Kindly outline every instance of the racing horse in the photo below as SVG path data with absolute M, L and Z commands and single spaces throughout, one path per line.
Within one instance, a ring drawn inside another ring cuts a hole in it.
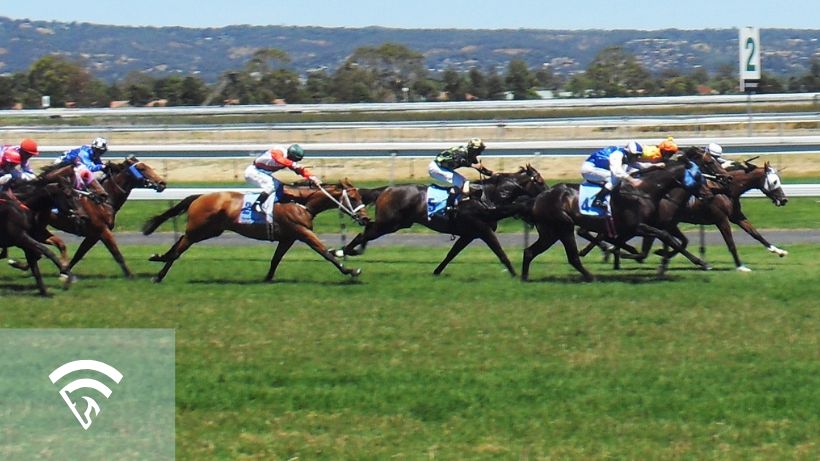
M 38 265 L 38 260 L 44 255 L 57 266 L 60 272 L 60 277 L 66 289 L 70 280 L 69 269 L 47 246 L 39 241 L 38 237 L 45 226 L 45 222 L 52 207 L 57 206 L 63 209 L 73 209 L 75 205 L 73 198 L 73 190 L 68 179 L 59 178 L 55 181 L 50 178 L 38 177 L 39 178 L 14 186 L 14 192 L 6 191 L 0 193 L 0 244 L 3 248 L 14 246 L 21 248 L 24 252 L 28 266 L 35 279 L 40 295 L 46 297 L 48 293 Z M 73 180 L 73 168 L 71 168 L 71 175 Z
M 618 247 L 625 248 L 629 239 L 637 235 L 656 237 L 704 269 L 710 269 L 706 263 L 684 249 L 668 232 L 658 228 L 655 222 L 661 200 L 671 189 L 680 188 L 688 195 L 694 193 L 700 186 L 702 178 L 697 164 L 688 158 L 684 157 L 677 160 L 670 160 L 665 167 L 645 173 L 635 186 L 624 182 L 615 188 L 611 196 L 612 204 L 613 223 L 608 223 L 608 218 L 583 215 L 579 210 L 579 192 L 576 185 L 560 184 L 542 193 L 535 199 L 532 214 L 539 236 L 533 244 L 524 250 L 521 278 L 528 280 L 530 265 L 533 259 L 548 249 L 558 240 L 563 244 L 568 261 L 582 276 L 585 281 L 593 281 L 593 276 L 584 268 L 579 255 L 573 229 L 578 225 L 582 230 L 596 232 Z M 665 257 L 659 269 L 661 274 L 665 271 L 667 262 Z M 681 203 L 688 197 L 680 197 Z M 614 223 L 614 229 L 609 227 Z
M 722 191 L 707 200 L 691 201 L 679 210 L 678 217 L 681 222 L 697 224 L 713 224 L 718 228 L 734 260 L 737 271 L 746 272 L 751 270 L 741 262 L 733 237 L 730 223 L 736 224 L 758 241 L 771 252 L 783 257 L 789 253 L 768 242 L 754 227 L 742 211 L 740 197 L 749 190 L 758 189 L 778 207 L 785 206 L 788 200 L 782 188 L 780 178 L 776 169 L 767 162 L 762 167 L 752 164 L 749 160 L 728 168 L 727 173 L 732 179 Z M 689 241 L 676 225 L 668 230 L 681 241 L 684 249 Z
M 170 218 L 188 212 L 188 218 L 185 232 L 164 255 L 151 255 L 148 260 L 165 263 L 153 281 L 161 282 L 175 261 L 193 244 L 221 235 L 224 231 L 229 230 L 253 239 L 279 242 L 271 260 L 270 267 L 264 281 L 271 282 L 282 258 L 296 241 L 302 241 L 332 264 L 344 275 L 358 276 L 362 270 L 345 268 L 332 252 L 328 250 L 313 231 L 313 219 L 317 213 L 339 206 L 358 222 L 363 223 L 369 219 L 357 189 L 345 178 L 339 184 L 321 186 L 317 188 L 290 188 L 290 197 L 302 203 L 276 203 L 273 208 L 273 223 L 239 223 L 244 204 L 244 194 L 237 192 L 218 192 L 189 196 L 173 207 L 147 221 L 143 227 L 143 233 L 148 236 L 163 222 Z
M 73 268 L 97 242 L 102 241 L 122 270 L 125 277 L 129 278 L 133 276 L 120 251 L 113 233 L 116 215 L 135 188 L 150 188 L 162 193 L 167 184 L 147 163 L 139 161 L 135 156 L 130 156 L 120 163 L 109 162 L 104 166 L 105 177 L 99 182 L 108 199 L 101 202 L 89 196 L 80 196 L 79 206 L 86 218 L 78 222 L 64 213 L 51 213 L 48 224 L 58 229 L 84 238 L 68 265 L 69 269 Z M 67 260 L 67 249 L 64 241 L 48 232 L 44 241 L 55 246 L 60 250 L 63 260 Z M 25 265 L 15 263 L 15 267 L 26 269 Z
M 428 218 L 427 207 L 427 185 L 400 185 L 368 190 L 364 195 L 368 197 L 365 201 L 374 201 L 376 210 L 376 220 L 366 224 L 364 231 L 357 235 L 342 251 L 347 255 L 360 255 L 365 251 L 367 242 L 418 223 L 438 232 L 458 236 L 445 258 L 434 270 L 434 275 L 439 275 L 446 267 L 469 243 L 478 238 L 487 244 L 512 276 L 515 271 L 495 235 L 498 221 L 509 216 L 524 214 L 529 210 L 530 200 L 547 188 L 539 172 L 529 164 L 512 173 L 497 173 L 487 179 L 471 183 L 470 199 L 460 201 L 451 216 L 434 215 Z

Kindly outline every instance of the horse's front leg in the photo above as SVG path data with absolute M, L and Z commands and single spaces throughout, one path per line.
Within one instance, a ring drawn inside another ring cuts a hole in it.
M 346 275 L 357 276 L 361 274 L 361 268 L 352 269 L 346 268 L 340 263 L 332 252 L 328 251 L 327 247 L 322 243 L 316 234 L 311 231 L 308 227 L 300 226 L 296 230 L 296 238 L 305 243 L 312 249 L 334 265 L 340 272 Z

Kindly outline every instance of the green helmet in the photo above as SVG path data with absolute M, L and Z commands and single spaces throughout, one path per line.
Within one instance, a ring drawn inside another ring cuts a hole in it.
M 304 151 L 302 147 L 297 144 L 292 144 L 287 150 L 287 157 L 291 160 L 297 162 L 301 161 L 304 157 Z

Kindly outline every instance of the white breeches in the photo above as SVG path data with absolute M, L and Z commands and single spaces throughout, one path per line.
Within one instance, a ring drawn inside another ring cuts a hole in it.
M 258 169 L 253 165 L 249 165 L 245 171 L 245 179 L 249 184 L 259 186 L 265 193 L 272 194 L 279 185 L 279 181 L 268 172 Z
M 581 169 L 581 174 L 583 178 L 589 182 L 602 185 L 609 190 L 611 190 L 613 182 L 615 179 L 609 170 L 597 167 L 591 162 L 584 162 Z
M 466 178 L 458 173 L 450 170 L 442 169 L 434 160 L 429 164 L 428 169 L 429 175 L 433 178 L 447 183 L 456 187 L 462 189 L 465 183 Z

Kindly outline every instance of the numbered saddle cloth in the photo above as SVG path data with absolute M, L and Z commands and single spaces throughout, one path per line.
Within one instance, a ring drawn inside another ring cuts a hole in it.
M 428 219 L 435 215 L 443 215 L 445 211 L 450 189 L 435 185 L 430 185 L 427 190 L 427 211 Z M 454 206 L 456 205 L 461 194 L 457 194 Z
M 253 224 L 260 223 L 267 224 L 273 222 L 273 218 L 274 206 L 276 202 L 276 194 L 272 194 L 262 205 L 262 213 L 258 212 L 253 209 L 253 205 L 260 194 L 258 193 L 244 193 L 242 210 L 238 219 L 238 223 L 243 224 Z
M 606 195 L 605 201 L 606 207 L 602 208 L 594 207 L 592 204 L 596 196 L 603 186 L 589 182 L 585 182 L 580 185 L 579 194 L 579 210 L 581 214 L 591 216 L 608 216 L 610 203 L 611 193 Z

